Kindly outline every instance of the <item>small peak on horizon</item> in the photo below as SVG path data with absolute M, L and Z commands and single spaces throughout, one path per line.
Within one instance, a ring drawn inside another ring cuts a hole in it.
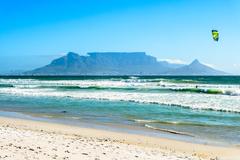
M 72 57 L 79 56 L 77 53 L 73 52 L 68 52 L 67 55 L 67 57 Z
M 201 64 L 199 60 L 197 59 L 194 60 L 194 62 L 193 60 L 191 64 Z

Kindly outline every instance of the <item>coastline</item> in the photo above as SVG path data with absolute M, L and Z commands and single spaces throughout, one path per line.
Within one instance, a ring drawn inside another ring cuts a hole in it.
M 45 142 L 43 141 L 30 141 L 26 144 L 24 135 L 28 132 L 28 139 L 34 138 L 37 139 L 41 139 L 41 137 L 47 137 L 45 141 L 51 140 L 53 142 L 44 147 L 56 146 L 54 147 L 60 152 L 53 155 L 58 156 L 52 159 L 59 159 L 61 155 L 66 155 L 59 144 L 69 140 L 79 138 L 86 142 L 84 145 L 89 146 L 89 144 L 95 144 L 95 149 L 83 148 L 81 141 L 76 144 L 71 145 L 82 147 L 82 152 L 85 150 L 90 152 L 88 153 L 84 154 L 77 152 L 68 158 L 72 159 L 77 158 L 77 156 L 83 155 L 82 159 L 90 159 L 91 154 L 97 156 L 101 159 L 102 154 L 98 150 L 102 150 L 102 146 L 96 143 L 100 142 L 103 146 L 111 144 L 110 149 L 114 146 L 120 146 L 119 151 L 115 154 L 109 150 L 108 151 L 104 151 L 106 159 L 111 159 L 111 156 L 120 156 L 115 159 L 124 159 L 123 155 L 117 153 L 125 154 L 131 156 L 134 150 L 138 150 L 135 158 L 141 159 L 145 156 L 151 159 L 165 155 L 165 159 L 178 159 L 176 157 L 183 157 L 181 159 L 207 159 L 230 160 L 237 160 L 240 156 L 240 148 L 236 147 L 227 147 L 213 146 L 202 144 L 198 144 L 180 141 L 164 138 L 151 137 L 142 135 L 124 133 L 95 129 L 87 128 L 76 126 L 72 126 L 61 124 L 20 119 L 0 117 L 0 126 L 2 134 L 0 138 L 1 152 L 3 152 L 5 147 L 10 151 L 11 147 L 4 144 L 4 140 L 10 144 L 10 140 L 13 146 L 21 140 L 21 145 L 32 145 L 37 144 L 41 146 Z M 24 155 L 24 148 L 20 146 L 21 149 L 13 150 L 9 154 L 13 156 Z M 31 155 L 37 159 L 38 156 L 45 158 L 42 154 L 33 152 Z M 62 142 L 53 137 L 62 137 Z M 15 132 L 17 132 L 18 137 L 17 138 Z M 146 155 L 141 155 L 146 152 Z M 14 141 L 14 135 L 16 141 Z M 130 151 L 130 153 L 125 153 Z M 155 154 L 148 154 L 153 153 Z

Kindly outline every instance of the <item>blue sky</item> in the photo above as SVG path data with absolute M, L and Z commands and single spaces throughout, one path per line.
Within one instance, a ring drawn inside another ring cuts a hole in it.
M 82 54 L 94 51 L 143 51 L 160 59 L 166 59 L 177 62 L 189 63 L 196 58 L 205 63 L 213 66 L 217 68 L 231 73 L 240 74 L 240 47 L 239 43 L 240 33 L 240 1 L 236 0 L 60 0 L 20 0 L 2 0 L 0 3 L 0 73 L 4 73 L 15 70 L 29 70 L 47 64 L 53 59 L 58 57 L 69 51 L 73 51 Z M 214 42 L 211 37 L 211 29 L 218 29 L 220 33 L 220 38 L 219 42 Z

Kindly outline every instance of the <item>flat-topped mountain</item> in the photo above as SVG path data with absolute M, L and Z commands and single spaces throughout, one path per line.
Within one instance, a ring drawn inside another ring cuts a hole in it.
M 95 52 L 89 53 L 85 56 L 81 56 L 70 51 L 67 55 L 54 60 L 48 65 L 31 71 L 26 72 L 23 74 L 32 75 L 162 75 L 166 74 L 175 75 L 210 75 L 210 74 L 215 75 L 224 74 L 224 72 L 218 71 L 200 63 L 200 62 L 196 60 L 192 63 L 190 65 L 172 64 L 165 61 L 158 61 L 155 57 L 148 55 L 144 52 Z

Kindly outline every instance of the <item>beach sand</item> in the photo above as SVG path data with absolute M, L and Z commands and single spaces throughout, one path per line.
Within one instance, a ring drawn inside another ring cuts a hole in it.
M 37 159 L 43 160 L 54 159 L 71 160 L 69 159 L 78 160 L 158 160 L 225 160 L 240 160 L 240 148 L 234 147 L 221 147 L 190 143 L 161 138 L 157 138 L 140 135 L 106 131 L 59 124 L 18 119 L 0 117 L 0 159 L 17 160 L 26 159 L 30 160 Z

